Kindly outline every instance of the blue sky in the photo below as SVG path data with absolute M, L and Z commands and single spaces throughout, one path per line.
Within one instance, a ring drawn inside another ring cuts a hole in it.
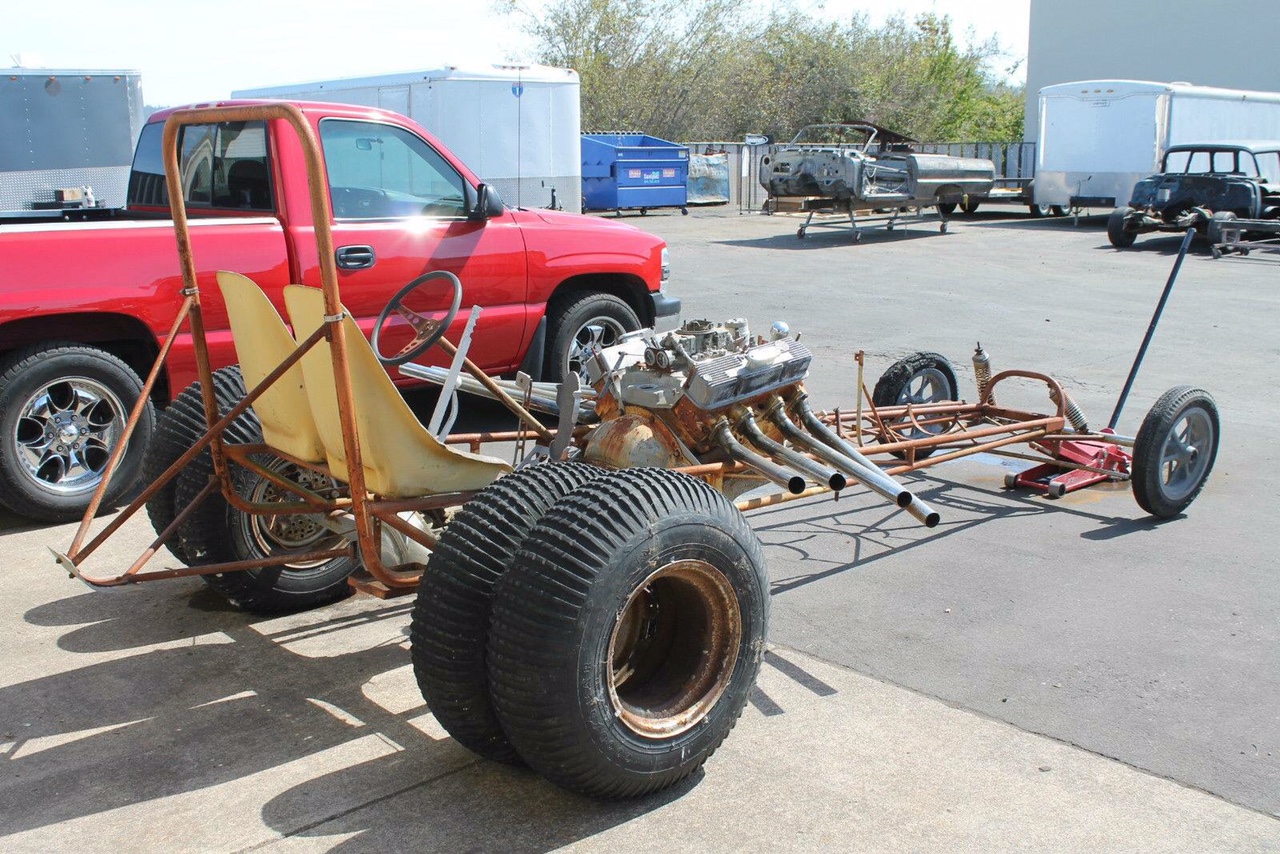
M 528 58 L 530 45 L 518 28 L 519 17 L 499 15 L 490 0 L 381 0 L 363 12 L 349 0 L 310 0 L 304 3 L 225 0 L 209 3 L 180 0 L 165 5 L 149 0 L 61 0 L 57 3 L 9 3 L 0 32 L 0 67 L 10 67 L 16 54 L 28 65 L 64 68 L 140 70 L 147 104 L 171 105 L 226 97 L 231 90 L 312 80 Z M 927 11 L 950 15 L 961 38 L 998 36 L 1007 53 L 992 68 L 1001 71 L 1025 56 L 1030 0 L 797 0 L 797 6 L 823 18 L 842 19 L 857 11 L 866 12 L 876 24 L 897 10 L 908 18 Z M 536 15 L 546 0 L 521 0 L 520 6 Z M 1021 83 L 1025 69 L 1020 67 L 1014 78 Z

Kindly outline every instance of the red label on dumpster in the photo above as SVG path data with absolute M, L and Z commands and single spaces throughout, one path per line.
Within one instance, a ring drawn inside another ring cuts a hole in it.
M 664 168 L 661 175 L 665 178 L 672 178 L 676 177 L 676 170 L 673 168 Z
M 641 169 L 628 169 L 628 177 L 633 179 L 637 179 L 641 178 L 643 173 Z

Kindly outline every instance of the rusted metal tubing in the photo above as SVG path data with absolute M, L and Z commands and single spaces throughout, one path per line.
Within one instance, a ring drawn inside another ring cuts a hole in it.
M 785 404 L 781 397 L 775 397 L 768 410 L 770 419 L 789 440 L 836 466 L 862 484 L 901 507 L 908 507 L 915 498 L 912 494 L 867 459 L 865 465 L 852 456 L 847 456 L 838 448 L 830 445 L 796 427 L 785 414 Z M 846 445 L 840 437 L 832 435 L 836 441 Z
M 751 445 L 776 461 L 780 461 L 807 474 L 818 483 L 824 483 L 832 490 L 839 491 L 845 488 L 847 480 L 843 473 L 826 468 L 807 457 L 777 442 L 766 435 L 760 430 L 750 410 L 744 408 L 737 416 L 737 428 Z
M 800 394 L 793 399 L 792 405 L 813 437 L 848 459 L 849 463 L 857 467 L 862 472 L 853 474 L 872 490 L 893 501 L 900 507 L 906 508 L 916 500 L 913 495 L 854 447 L 821 422 L 808 405 L 806 396 Z
M 727 419 L 722 418 L 715 426 L 713 434 L 721 449 L 735 462 L 739 462 L 756 471 L 768 479 L 784 487 L 791 493 L 797 495 L 805 491 L 805 478 L 750 450 L 740 443 L 732 434 Z

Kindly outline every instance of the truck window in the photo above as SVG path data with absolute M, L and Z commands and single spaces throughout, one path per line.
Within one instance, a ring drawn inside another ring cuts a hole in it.
M 333 212 L 336 219 L 372 219 L 417 216 L 458 218 L 466 215 L 464 179 L 445 159 L 421 138 L 402 128 L 377 123 L 325 118 L 320 124 L 320 135 L 328 174 Z
M 1171 151 L 1166 154 L 1163 172 L 1173 174 L 1185 173 L 1189 162 L 1190 152 L 1186 151 Z
M 1272 151 L 1267 151 L 1256 154 L 1256 160 L 1260 179 L 1264 182 L 1271 183 L 1280 182 L 1280 152 Z
M 179 163 L 185 202 L 190 209 L 226 209 L 270 212 L 274 210 L 265 127 L 262 121 L 183 126 L 179 134 Z M 164 174 L 162 150 L 163 124 L 155 123 L 146 126 L 141 134 L 130 179 L 128 206 L 169 206 Z

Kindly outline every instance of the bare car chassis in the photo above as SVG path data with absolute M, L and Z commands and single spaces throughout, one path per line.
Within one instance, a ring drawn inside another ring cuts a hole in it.
M 1048 375 L 1018 370 L 994 372 L 981 346 L 974 354 L 977 402 L 959 401 L 953 368 L 937 354 L 918 353 L 890 366 L 871 391 L 863 381 L 863 357 L 857 356 L 859 398 L 851 412 L 811 410 L 803 386 L 812 355 L 782 324 L 753 337 L 743 321 L 688 323 L 676 333 L 636 333 L 588 361 L 589 389 L 574 375 L 552 388 L 489 379 L 442 337 L 457 310 L 461 284 L 449 274 L 428 273 L 408 285 L 384 310 L 370 348 L 340 303 L 319 145 L 304 114 L 283 105 L 182 110 L 165 123 L 166 171 L 185 289 L 174 333 L 189 320 L 202 378 L 165 413 L 177 441 L 156 465 L 158 477 L 92 539 L 87 537 L 120 449 L 60 565 L 95 588 L 198 575 L 249 610 L 287 610 L 333 601 L 353 586 L 381 596 L 418 591 L 411 631 L 415 672 L 433 714 L 460 743 L 490 759 L 526 763 L 560 785 L 597 797 L 637 796 L 668 787 L 697 769 L 727 736 L 747 701 L 763 655 L 769 603 L 762 548 L 741 512 L 862 485 L 932 528 L 940 515 L 893 477 L 978 453 L 1016 454 L 1014 446 L 1028 446 L 1045 465 L 1010 482 L 1056 495 L 1101 480 L 1130 480 L 1141 507 L 1160 518 L 1178 514 L 1197 496 L 1212 468 L 1218 442 L 1218 411 L 1207 392 L 1183 386 L 1164 394 L 1133 438 L 1090 428 L 1064 388 Z M 292 334 L 250 281 L 229 273 L 219 275 L 238 342 L 243 328 L 258 330 L 237 371 L 210 370 L 176 154 L 177 131 L 184 123 L 284 119 L 295 128 L 306 152 L 323 286 L 286 291 Z M 469 387 L 502 401 L 520 420 L 517 432 L 434 437 L 413 420 L 379 363 L 402 365 L 437 342 L 455 357 L 447 382 L 469 374 Z M 130 516 L 146 507 L 158 535 L 128 569 L 105 577 L 84 572 L 84 563 Z M 1044 386 L 1050 404 L 1041 413 L 997 403 L 1014 379 Z M 453 306 L 443 319 L 411 307 L 411 298 L 441 282 L 454 285 Z M 481 453 L 493 441 L 535 446 L 512 465 Z M 378 331 L 412 339 L 392 357 L 381 352 Z M 146 569 L 165 544 L 186 567 Z M 270 360 L 263 328 L 283 342 Z M 530 409 L 559 418 L 551 430 Z M 297 441 L 306 426 L 314 443 Z

